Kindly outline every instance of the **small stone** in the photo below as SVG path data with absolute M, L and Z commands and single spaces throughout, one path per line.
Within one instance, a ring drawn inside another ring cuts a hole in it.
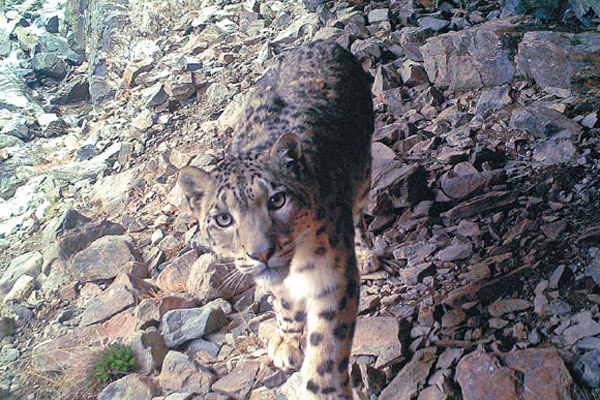
M 591 337 L 600 334 L 600 324 L 592 319 L 579 323 L 564 330 L 563 336 L 568 344 L 572 345 L 576 343 L 583 338 L 587 337 Z
M 456 233 L 461 236 L 466 237 L 475 237 L 479 236 L 480 232 L 479 224 L 478 223 L 465 220 L 461 220 L 457 228 Z
M 121 400 L 125 399 L 138 400 L 150 400 L 161 394 L 160 386 L 150 377 L 134 374 L 131 375 L 127 375 L 120 379 L 111 383 L 102 390 L 102 391 L 98 396 L 98 400 Z
M 165 357 L 159 377 L 160 385 L 164 390 L 172 392 L 185 392 L 196 393 L 202 395 L 207 394 L 211 386 L 215 379 L 215 375 L 202 367 L 197 365 L 189 357 L 182 353 L 174 351 L 169 351 Z
M 86 282 L 103 279 L 110 279 L 115 277 L 119 272 L 121 267 L 126 263 L 130 261 L 136 261 L 136 256 L 132 251 L 134 244 L 132 239 L 128 236 L 105 236 L 93 242 L 87 249 L 79 252 L 72 257 L 69 268 L 73 276 L 82 282 Z
M 4 299 L 4 303 L 24 301 L 30 296 L 34 289 L 34 278 L 28 275 L 23 275 L 19 277 L 10 291 Z
M 473 251 L 472 244 L 465 244 L 461 245 L 456 245 L 447 247 L 441 250 L 437 253 L 436 258 L 443 262 L 448 262 L 466 259 L 473 255 Z
M 376 24 L 381 22 L 385 22 L 389 21 L 389 9 L 374 9 L 369 12 L 367 16 L 367 17 L 369 24 Z
M 413 356 L 410 362 L 403 367 L 398 374 L 381 393 L 378 400 L 410 400 L 414 398 L 425 384 L 430 371 L 433 364 L 436 360 L 436 350 L 433 346 L 417 351 Z
M 213 391 L 224 394 L 236 400 L 245 400 L 252 387 L 257 373 L 260 367 L 260 363 L 256 362 L 245 362 L 238 366 L 231 372 L 224 377 L 215 382 L 212 387 Z
M 512 103 L 512 99 L 510 95 L 510 86 L 505 85 L 497 87 L 488 88 L 483 91 L 478 101 L 475 111 L 475 115 L 486 115 L 487 113 L 501 109 Z
M 14 333 L 15 327 L 15 322 L 13 318 L 5 316 L 0 316 L 0 340 L 1 342 L 5 337 L 10 336 Z
M 532 303 L 526 300 L 522 299 L 499 299 L 488 306 L 488 310 L 490 314 L 494 317 L 498 318 L 505 314 L 510 313 L 521 311 L 525 310 L 532 307 Z
M 0 279 L 0 292 L 6 293 L 11 289 L 18 278 L 24 275 L 28 275 L 33 277 L 37 277 L 41 270 L 43 259 L 42 253 L 38 251 L 30 252 L 17 257 L 12 260 Z
M 442 318 L 442 328 L 453 328 L 458 326 L 462 324 L 466 319 L 466 315 L 464 311 L 460 309 L 456 309 L 446 312 Z
M 593 350 L 581 356 L 576 366 L 581 370 L 581 377 L 583 381 L 592 387 L 596 388 L 600 387 L 600 350 Z
M 12 347 L 4 346 L 1 353 L 0 359 L 3 363 L 7 363 L 12 362 L 16 360 L 20 357 L 20 351 L 16 348 Z
M 227 323 L 227 319 L 221 308 L 205 307 L 194 308 L 179 310 L 172 310 L 166 313 L 162 319 L 162 330 L 166 345 L 170 348 L 176 347 L 188 341 L 199 338 L 216 331 L 223 327 Z
M 398 321 L 392 317 L 367 317 L 360 318 L 357 322 L 353 344 L 352 355 L 368 355 L 377 357 L 375 367 L 379 368 L 384 366 L 398 357 L 402 355 L 402 346 L 398 339 L 399 329 Z
M 480 400 L 486 399 L 520 400 L 517 391 L 517 381 L 513 371 L 507 368 L 503 367 L 495 357 L 480 350 L 477 350 L 463 357 L 456 367 L 455 378 L 461 388 L 464 400 Z
M 443 29 L 449 25 L 449 21 L 433 17 L 421 17 L 417 22 L 418 26 L 425 29 L 430 29 L 435 32 L 439 31 Z

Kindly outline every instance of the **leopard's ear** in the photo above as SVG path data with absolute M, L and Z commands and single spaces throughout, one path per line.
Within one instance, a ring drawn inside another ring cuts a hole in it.
M 201 205 L 201 201 L 212 184 L 213 183 L 212 178 L 209 173 L 199 168 L 192 166 L 186 166 L 179 170 L 178 175 L 178 184 L 182 189 L 193 211 L 200 210 Z
M 282 159 L 286 161 L 295 161 L 299 160 L 302 156 L 302 146 L 299 137 L 295 134 L 291 133 L 287 133 L 279 137 L 275 143 L 272 147 L 270 153 L 271 158 L 278 158 Z

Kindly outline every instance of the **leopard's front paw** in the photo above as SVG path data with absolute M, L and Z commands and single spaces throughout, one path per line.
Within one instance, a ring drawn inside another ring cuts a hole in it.
M 300 370 L 304 359 L 303 344 L 303 339 L 301 334 L 285 334 L 278 332 L 270 341 L 268 347 L 268 354 L 275 366 L 285 372 L 290 372 Z

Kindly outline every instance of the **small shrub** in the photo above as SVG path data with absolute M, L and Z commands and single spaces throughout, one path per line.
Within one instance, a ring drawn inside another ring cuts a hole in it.
M 114 381 L 128 373 L 136 369 L 137 364 L 131 348 L 121 345 L 117 343 L 113 343 L 100 353 L 98 360 L 88 371 L 88 380 L 92 389 L 97 389 L 103 385 Z

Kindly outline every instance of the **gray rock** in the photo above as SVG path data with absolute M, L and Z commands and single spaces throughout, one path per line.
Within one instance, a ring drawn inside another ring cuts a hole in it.
M 137 371 L 142 373 L 149 374 L 156 370 L 156 371 L 160 371 L 163 361 L 168 351 L 161 334 L 153 326 L 145 331 L 138 331 L 124 340 L 125 344 L 131 347 L 137 363 Z
M 169 95 L 167 93 L 164 89 L 164 84 L 158 84 L 153 87 L 144 90 L 143 95 L 145 99 L 145 107 L 149 108 L 158 106 L 165 103 L 169 99 Z
M 235 400 L 245 400 L 255 382 L 255 378 L 260 368 L 260 363 L 256 362 L 246 362 L 240 363 L 231 372 L 214 383 L 211 389 L 217 393 L 221 393 Z
M 389 21 L 389 9 L 385 8 L 380 8 L 382 9 L 374 9 L 369 12 L 367 16 L 367 17 L 369 24 L 376 24 L 381 22 L 385 22 Z
M 417 351 L 409 362 L 402 368 L 398 374 L 381 393 L 378 400 L 410 400 L 414 398 L 425 385 L 428 376 L 432 366 L 436 360 L 436 350 L 433 346 Z
M 593 350 L 583 355 L 578 361 L 577 366 L 581 373 L 581 378 L 590 386 L 595 388 L 600 387 L 600 350 Z
M 394 32 L 391 36 L 399 43 L 408 59 L 418 62 L 423 62 L 423 57 L 419 48 L 424 44 L 425 44 L 427 39 L 435 35 L 432 30 L 418 27 L 404 27 L 398 32 Z
M 54 53 L 39 53 L 35 54 L 32 60 L 32 67 L 36 73 L 43 76 L 47 76 L 54 79 L 58 80 L 62 80 L 66 76 L 68 67 L 65 61 Z
M 160 384 L 163 390 L 170 392 L 185 392 L 203 395 L 209 392 L 211 386 L 215 379 L 215 375 L 209 371 L 200 366 L 195 364 L 189 357 L 182 353 L 174 351 L 169 351 L 165 357 L 159 378 Z
M 135 374 L 131 374 L 111 383 L 102 390 L 98 397 L 98 400 L 149 400 L 161 394 L 161 390 L 159 386 L 153 378 Z
M 563 336 L 568 344 L 572 345 L 576 343 L 580 340 L 586 337 L 591 337 L 600 334 L 600 324 L 592 319 L 576 324 L 564 330 Z
M 533 106 L 517 108 L 512 112 L 509 128 L 519 130 L 526 131 L 538 138 L 553 136 L 561 132 L 561 137 L 572 137 L 577 136 L 582 133 L 582 127 L 574 121 L 565 116 L 557 111 L 540 106 Z
M 426 29 L 430 29 L 435 32 L 439 31 L 443 29 L 449 25 L 449 21 L 433 17 L 421 17 L 417 22 L 419 27 Z
M 113 214 L 123 210 L 127 203 L 129 190 L 133 184 L 139 172 L 138 168 L 133 168 L 118 174 L 107 176 L 99 180 L 94 186 L 91 195 L 92 200 L 100 203 L 104 211 L 108 214 Z
M 93 242 L 88 248 L 74 255 L 71 259 L 69 269 L 74 278 L 83 282 L 87 282 L 97 280 L 115 278 L 122 268 L 128 261 L 137 261 L 137 255 L 133 252 L 134 242 L 129 236 L 105 236 Z
M 172 310 L 168 312 L 163 316 L 161 325 L 166 345 L 170 348 L 176 347 L 188 341 L 202 337 L 218 330 L 227 323 L 227 319 L 224 313 L 220 308 L 206 307 L 194 308 L 178 310 Z
M 14 135 L 10 135 L 1 133 L 0 136 L 0 149 L 3 149 L 8 147 L 17 146 L 23 144 L 23 140 L 19 138 Z M 26 132 L 23 132 L 26 137 L 29 136 L 29 132 L 27 127 L 25 125 L 21 125 L 26 128 Z
M 395 317 L 366 317 L 358 319 L 356 327 L 352 350 L 352 354 L 356 356 L 363 355 L 373 356 L 377 357 L 374 367 L 379 368 L 384 366 L 402 355 L 402 346 L 399 340 L 399 324 Z
M 280 393 L 285 396 L 284 400 L 302 400 L 304 397 L 304 389 L 302 383 L 302 377 L 300 372 L 294 372 L 287 380 L 279 389 Z
M 436 258 L 443 262 L 447 262 L 465 259 L 470 258 L 473 254 L 473 249 L 472 244 L 461 244 L 447 247 L 441 250 L 437 253 Z
M 195 352 L 200 352 L 198 351 L 206 352 L 214 356 L 217 356 L 221 348 L 218 344 L 205 340 L 201 339 L 195 339 L 190 342 L 187 348 L 188 351 Z
M 38 251 L 26 253 L 12 260 L 7 269 L 5 270 L 0 279 L 0 291 L 6 293 L 10 290 L 19 277 L 26 275 L 36 278 L 41 271 L 41 269 L 43 260 L 42 253 Z
M 12 137 L 21 141 L 27 141 L 33 138 L 33 134 L 30 130 L 25 119 L 23 118 L 15 118 L 10 121 L 4 122 L 0 121 L 0 126 L 3 136 Z
M 87 303 L 81 319 L 80 326 L 86 326 L 104 321 L 124 310 L 135 305 L 137 299 L 128 289 L 123 286 L 116 286 L 112 285 L 104 291 L 98 296 L 88 301 Z
M 512 103 L 512 99 L 510 95 L 510 86 L 506 85 L 485 89 L 482 93 L 478 101 L 475 111 L 475 115 L 485 115 L 489 112 L 499 110 Z
M 497 300 L 488 306 L 488 310 L 490 314 L 494 317 L 498 318 L 505 314 L 521 311 L 531 308 L 533 304 L 527 300 L 521 299 L 514 299 L 501 299 Z
M 22 275 L 17 279 L 12 288 L 9 292 L 4 299 L 4 303 L 13 302 L 17 302 L 24 301 L 30 296 L 33 291 L 35 287 L 34 278 L 28 275 Z
M 578 150 L 570 139 L 558 140 L 549 140 L 537 144 L 534 150 L 533 159 L 536 161 L 546 165 L 567 164 L 575 159 L 578 153 Z
M 51 17 L 44 23 L 44 26 L 47 32 L 52 33 L 58 33 L 59 31 L 59 19 L 57 15 L 55 15 Z
M 512 62 L 511 49 L 506 47 L 499 32 L 510 25 L 500 20 L 494 20 L 460 32 L 451 32 L 437 36 L 428 39 L 426 44 L 421 47 L 424 63 L 430 81 L 439 87 L 448 87 L 454 90 L 468 90 L 488 86 L 499 86 L 511 81 L 515 73 L 515 67 Z
M 600 77 L 600 72 L 595 61 L 600 55 L 600 32 L 586 32 L 578 34 L 546 31 L 536 31 L 534 32 L 526 32 L 518 47 L 518 67 L 521 72 L 532 79 L 540 86 L 549 93 L 567 98 L 575 87 L 585 87 L 590 82 L 597 81 Z
M 74 75 L 69 77 L 64 81 L 63 81 L 56 94 L 54 94 L 50 100 L 50 103 L 56 105 L 63 105 L 77 103 L 88 100 L 90 99 L 89 84 L 85 75 Z
M 17 348 L 6 346 L 5 345 L 2 349 L 0 357 L 0 361 L 4 363 L 8 363 L 12 362 L 16 360 L 21 356 L 20 352 Z
M 1 318 L 0 316 L 0 341 L 5 338 L 5 337 L 10 336 L 14 333 L 15 327 L 15 323 L 14 319 L 6 316 L 2 316 Z

